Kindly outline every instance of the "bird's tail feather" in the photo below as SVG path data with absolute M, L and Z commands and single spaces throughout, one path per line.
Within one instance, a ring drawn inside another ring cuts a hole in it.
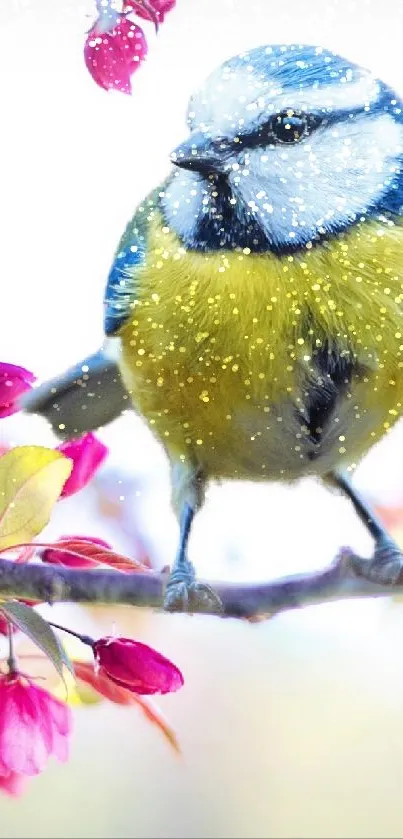
M 105 349 L 100 349 L 61 374 L 42 384 L 25 394 L 20 401 L 22 409 L 28 413 L 41 415 L 49 421 L 55 434 L 62 439 L 70 439 L 96 429 L 111 422 L 125 410 L 131 408 L 131 403 L 120 376 L 119 370 L 116 362 Z

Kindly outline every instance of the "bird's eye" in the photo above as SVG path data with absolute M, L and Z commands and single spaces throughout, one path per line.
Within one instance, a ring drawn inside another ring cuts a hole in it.
M 276 141 L 280 143 L 294 143 L 298 142 L 308 133 L 309 127 L 309 121 L 307 115 L 289 109 L 274 116 L 272 120 L 271 129 Z

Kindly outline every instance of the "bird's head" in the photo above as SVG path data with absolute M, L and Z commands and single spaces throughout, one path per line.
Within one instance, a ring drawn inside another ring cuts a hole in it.
M 171 154 L 176 168 L 168 183 L 161 202 L 167 221 L 188 247 L 203 250 L 223 248 L 248 248 L 256 252 L 272 250 L 278 253 L 289 253 L 311 245 L 369 217 L 389 220 L 403 211 L 403 104 L 394 92 L 370 73 L 327 50 L 314 46 L 293 45 L 260 47 L 230 59 L 212 74 L 190 100 L 188 114 L 190 137 Z

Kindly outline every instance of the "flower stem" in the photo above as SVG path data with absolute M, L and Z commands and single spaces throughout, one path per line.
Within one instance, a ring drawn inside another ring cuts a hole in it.
M 7 664 L 9 668 L 10 673 L 16 672 L 17 668 L 17 662 L 14 653 L 13 626 L 8 619 L 8 632 L 9 654 L 7 660 Z
M 54 622 L 48 621 L 49 625 L 57 629 L 67 633 L 77 638 L 84 644 L 88 645 L 92 647 L 94 646 L 95 642 L 90 636 L 81 634 L 70 629 L 62 626 Z

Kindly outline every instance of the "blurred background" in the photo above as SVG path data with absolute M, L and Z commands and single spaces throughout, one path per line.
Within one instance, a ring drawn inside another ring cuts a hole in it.
M 105 704 L 78 709 L 70 764 L 48 768 L 19 802 L 2 798 L 0 835 L 10 837 L 399 837 L 403 835 L 403 605 L 396 599 L 338 603 L 290 613 L 256 625 L 212 618 L 160 615 L 134 609 L 85 609 L 62 606 L 53 609 L 54 618 L 97 635 L 114 631 L 150 643 L 181 667 L 186 681 L 184 690 L 159 702 L 181 742 L 182 758 L 176 757 L 160 735 L 138 711 Z M 272 42 L 309 42 L 329 47 L 370 68 L 403 93 L 402 35 L 403 6 L 400 0 L 311 0 L 276 3 L 265 0 L 179 0 L 156 37 L 148 24 L 149 60 L 133 80 L 133 97 L 98 90 L 85 68 L 82 55 L 85 35 L 96 15 L 93 0 L 0 0 L 1 149 L 0 168 L 1 275 L 0 359 L 28 367 L 43 381 L 98 347 L 102 340 L 102 292 L 117 241 L 137 202 L 166 174 L 170 150 L 184 137 L 186 100 L 196 84 L 222 60 L 249 47 Z M 372 544 L 347 502 L 310 480 L 292 488 L 230 484 L 211 488 L 193 532 L 190 553 L 203 578 L 252 581 L 324 566 L 344 543 L 369 556 Z M 117 549 L 133 556 L 146 552 L 159 567 L 172 561 L 178 533 L 169 504 L 168 472 L 164 452 L 131 412 L 98 434 L 111 449 L 108 459 L 89 489 L 58 504 L 45 536 L 75 533 L 103 536 Z M 403 544 L 403 429 L 400 425 L 361 464 L 354 479 Z M 16 415 L 0 423 L 0 444 L 57 443 L 42 419 Z

